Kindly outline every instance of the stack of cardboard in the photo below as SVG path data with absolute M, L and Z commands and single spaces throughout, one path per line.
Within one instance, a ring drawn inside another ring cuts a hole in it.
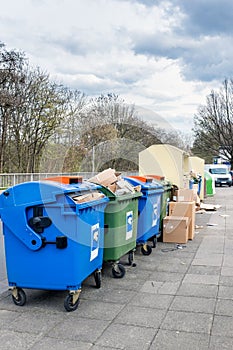
M 97 192 L 92 192 L 90 193 L 78 196 L 75 196 L 71 198 L 77 203 L 81 203 L 88 202 L 92 201 L 99 200 L 99 199 L 104 197 L 104 194 Z
M 195 210 L 194 191 L 191 189 L 181 189 L 177 190 L 173 199 L 177 200 L 169 203 L 169 215 L 163 219 L 163 241 L 166 242 L 187 243 L 188 239 L 192 240 L 194 238 L 195 226 L 195 216 L 196 208 Z
M 120 173 L 115 173 L 117 172 L 113 169 L 109 168 L 99 173 L 93 177 L 87 180 L 90 182 L 92 182 L 96 184 L 99 184 L 106 187 L 110 190 L 117 195 L 122 195 L 126 193 L 134 193 L 135 191 L 140 192 L 141 188 L 140 186 L 133 186 L 127 181 L 122 178 Z

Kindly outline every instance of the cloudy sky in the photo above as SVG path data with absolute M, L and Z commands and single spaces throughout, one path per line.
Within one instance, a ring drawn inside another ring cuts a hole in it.
M 0 21 L 0 42 L 5 43 L 7 48 L 19 49 L 25 52 L 31 65 L 38 66 L 49 73 L 53 79 L 73 88 L 78 89 L 90 96 L 113 92 L 121 96 L 125 101 L 144 108 L 146 119 L 158 124 L 163 121 L 180 130 L 187 131 L 191 129 L 194 114 L 200 104 L 204 104 L 207 95 L 214 89 L 218 89 L 224 79 L 233 76 L 233 0 L 85 0 L 1 0 Z M 158 114 L 162 117 L 157 119 Z

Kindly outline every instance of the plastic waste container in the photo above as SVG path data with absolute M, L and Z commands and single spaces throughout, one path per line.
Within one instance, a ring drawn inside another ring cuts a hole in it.
M 153 240 L 155 246 L 156 246 L 156 242 L 161 233 L 160 228 L 160 215 L 162 199 L 161 198 L 164 191 L 163 186 L 151 178 L 139 176 L 130 176 L 124 178 L 135 186 L 141 185 L 141 191 L 143 195 L 139 199 L 138 225 L 137 235 L 137 239 L 136 241 L 138 245 L 141 245 L 141 252 L 145 255 L 150 255 L 152 251 L 151 246 L 147 244 L 148 239 Z
M 199 174 L 197 179 L 190 179 L 189 182 L 189 189 L 193 189 L 195 184 L 196 186 L 197 184 L 197 194 L 200 195 L 202 183 L 202 179 L 201 174 L 200 176 Z
M 163 186 L 164 191 L 161 197 L 162 203 L 161 202 L 160 221 L 160 230 L 162 234 L 163 228 L 163 218 L 167 216 L 168 214 L 169 203 L 172 199 L 173 187 L 172 183 L 166 179 L 162 176 L 157 175 L 153 174 L 154 175 L 144 175 L 144 176 L 153 178 L 154 180 Z
M 90 183 L 86 184 L 67 185 L 50 181 L 39 181 L 19 184 L 4 191 L 0 196 L 0 214 L 3 225 L 7 273 L 9 286 L 12 287 L 12 297 L 15 304 L 21 306 L 26 303 L 26 295 L 22 288 L 54 290 L 65 290 L 69 291 L 63 305 L 67 311 L 73 311 L 78 307 L 82 281 L 94 272 L 95 286 L 99 288 L 101 284 L 101 271 L 103 260 L 104 222 L 104 209 L 109 199 L 99 191 L 99 186 Z
M 213 177 L 208 171 L 204 171 L 205 186 L 205 190 L 206 196 L 213 196 L 215 193 L 215 181 Z
M 129 265 L 133 265 L 134 257 L 134 250 L 136 247 L 137 230 L 138 220 L 138 200 L 142 193 L 136 191 L 117 195 L 119 194 L 113 192 L 105 186 L 101 186 L 101 190 L 110 200 L 105 208 L 104 223 L 105 228 L 104 241 L 104 250 L 103 261 L 112 263 L 112 275 L 116 278 L 122 278 L 125 274 L 125 267 L 119 262 L 121 257 L 128 253 L 128 259 Z

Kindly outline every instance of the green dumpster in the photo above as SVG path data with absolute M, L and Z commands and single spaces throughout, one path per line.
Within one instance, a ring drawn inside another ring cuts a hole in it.
M 161 201 L 160 222 L 160 236 L 162 236 L 163 222 L 163 218 L 168 215 L 168 205 L 171 200 L 172 200 L 172 196 L 173 186 L 171 182 L 166 179 L 162 176 L 154 175 L 146 175 L 144 176 L 153 178 L 153 180 L 163 186 L 164 191 L 161 197 Z M 155 247 L 156 242 L 155 240 L 154 245 Z
M 207 171 L 204 171 L 205 185 L 205 192 L 206 196 L 213 196 L 215 191 L 214 192 L 215 187 L 215 183 L 213 178 L 211 174 Z
M 107 187 L 101 186 L 101 190 L 110 200 L 105 208 L 104 221 L 105 232 L 104 239 L 104 252 L 103 261 L 112 263 L 112 273 L 114 278 L 122 278 L 125 274 L 125 269 L 123 265 L 119 263 L 121 257 L 128 253 L 128 260 L 130 265 L 133 265 L 134 251 L 136 247 L 138 216 L 138 200 L 142 193 L 140 192 L 132 192 L 119 195 L 109 190 Z

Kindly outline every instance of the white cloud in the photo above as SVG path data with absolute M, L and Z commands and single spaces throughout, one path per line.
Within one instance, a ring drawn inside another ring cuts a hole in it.
M 188 10 L 179 0 L 168 1 L 86 0 L 59 0 L 55 2 L 50 0 L 8 0 L 1 5 L 0 22 L 1 41 L 5 43 L 7 47 L 23 50 L 29 58 L 32 65 L 39 66 L 50 73 L 52 78 L 59 80 L 69 86 L 79 89 L 89 95 L 97 95 L 109 92 L 113 92 L 122 96 L 130 103 L 134 103 L 153 110 L 179 128 L 183 126 L 189 130 L 193 116 L 199 104 L 205 102 L 205 97 L 211 89 L 216 87 L 221 79 L 231 73 L 231 65 L 233 53 L 230 36 L 213 36 L 205 31 L 201 36 L 201 28 L 204 28 L 204 15 L 198 23 L 197 13 L 201 13 L 201 3 L 197 6 L 189 4 Z M 191 35 L 198 26 L 197 35 Z

